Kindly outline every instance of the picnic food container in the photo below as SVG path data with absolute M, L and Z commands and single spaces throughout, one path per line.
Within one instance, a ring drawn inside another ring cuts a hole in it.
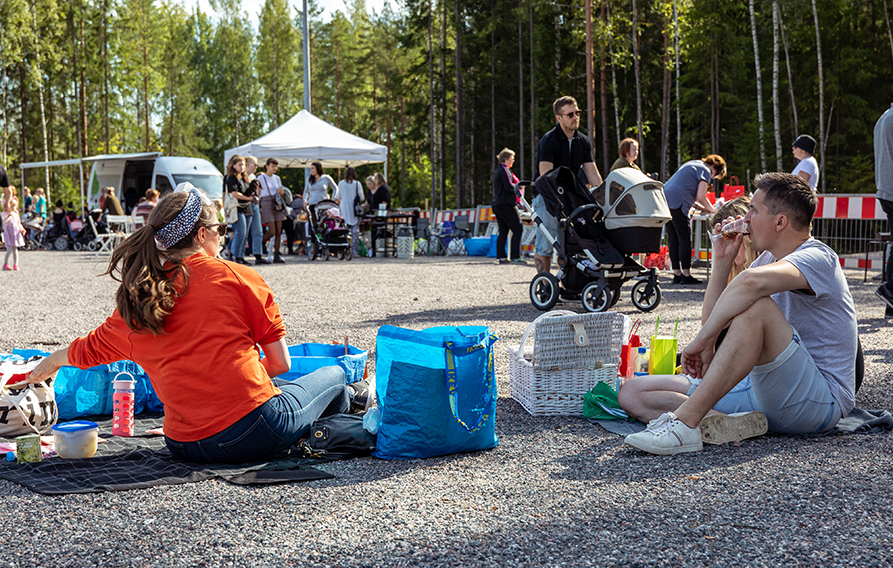
M 564 310 L 553 310 L 538 317 L 530 324 L 522 337 L 518 348 L 508 346 L 510 386 L 511 396 L 533 416 L 583 416 L 583 397 L 600 381 L 614 388 L 621 351 L 623 331 L 623 316 L 615 312 L 580 314 Z M 525 346 L 530 333 L 534 333 L 534 346 Z
M 98 436 L 98 425 L 92 421 L 78 420 L 55 425 L 52 427 L 56 452 L 61 457 L 67 459 L 79 459 L 92 457 L 97 450 Z
M 124 372 L 118 374 L 112 383 L 114 391 L 113 396 L 113 427 L 112 431 L 113 435 L 125 437 L 133 437 L 134 415 L 135 387 L 135 382 L 129 373 Z M 122 375 L 130 376 L 130 380 L 117 379 Z
M 41 450 L 41 444 L 40 435 L 36 434 L 28 434 L 16 438 L 16 458 L 18 463 L 35 462 L 40 462 L 42 457 Z

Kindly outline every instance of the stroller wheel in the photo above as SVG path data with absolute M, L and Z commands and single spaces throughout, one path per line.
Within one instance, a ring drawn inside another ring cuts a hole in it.
M 81 242 L 75 241 L 73 244 L 73 250 L 77 252 L 79 252 L 83 249 L 83 245 Z
M 311 262 L 316 259 L 318 254 L 318 242 L 311 240 L 307 242 L 306 248 L 308 258 Z
M 90 240 L 87 245 L 87 249 L 92 252 L 94 252 L 99 249 L 99 244 L 97 240 Z
M 340 261 L 341 260 L 345 260 L 346 257 L 346 253 L 345 249 L 342 248 L 342 249 L 338 251 L 337 255 Z
M 649 312 L 656 308 L 659 304 L 661 300 L 661 291 L 659 287 L 656 283 L 652 284 L 647 280 L 643 280 L 636 283 L 632 289 L 632 301 L 636 308 L 644 312 Z
M 64 236 L 60 236 L 55 240 L 53 244 L 53 248 L 58 251 L 68 250 L 68 242 L 69 244 L 68 238 Z
M 557 303 L 559 299 L 559 283 L 557 278 L 550 272 L 540 272 L 535 276 L 530 285 L 530 298 L 533 306 L 542 311 L 547 311 L 553 308 Z
M 325 261 L 329 261 L 331 254 L 329 248 L 325 245 L 321 245 L 320 249 L 320 253 L 322 257 Z
M 590 312 L 602 312 L 608 310 L 612 304 L 612 294 L 610 289 L 606 286 L 600 287 L 598 282 L 591 282 L 585 286 L 582 292 L 582 300 L 584 308 Z
M 345 251 L 345 260 L 349 261 L 352 260 L 353 256 L 353 252 L 350 246 L 348 246 Z

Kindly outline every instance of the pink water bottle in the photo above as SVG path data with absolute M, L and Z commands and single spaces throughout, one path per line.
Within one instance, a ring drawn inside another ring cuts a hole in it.
M 113 435 L 125 437 L 133 437 L 135 388 L 135 381 L 130 373 L 123 372 L 118 374 L 112 382 L 114 391 L 113 396 L 113 427 L 112 431 Z M 130 381 L 125 379 L 119 380 L 120 375 L 127 375 L 131 377 Z

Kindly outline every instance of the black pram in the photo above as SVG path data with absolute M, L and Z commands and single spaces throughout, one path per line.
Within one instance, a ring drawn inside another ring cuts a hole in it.
M 558 255 L 559 273 L 539 272 L 530 284 L 530 299 L 535 307 L 544 311 L 550 310 L 559 301 L 560 281 L 567 295 L 579 295 L 586 310 L 593 312 L 605 311 L 617 302 L 623 282 L 635 278 L 639 280 L 632 288 L 632 302 L 639 310 L 650 311 L 657 307 L 661 298 L 656 269 L 646 269 L 630 255 L 637 253 L 659 252 L 661 229 L 671 218 L 661 184 L 631 168 L 613 171 L 600 187 L 591 193 L 568 168 L 559 167 L 536 179 L 535 190 L 543 199 L 547 211 L 559 221 L 557 235 L 551 235 L 528 203 L 521 197 L 522 206 L 530 213 L 537 227 L 553 245 Z

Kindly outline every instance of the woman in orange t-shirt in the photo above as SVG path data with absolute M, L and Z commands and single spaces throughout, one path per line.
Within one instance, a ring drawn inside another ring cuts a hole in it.
M 215 208 L 200 191 L 183 183 L 177 191 L 162 198 L 147 219 L 147 225 L 132 234 L 114 250 L 107 273 L 122 282 L 116 294 L 117 309 L 100 327 L 43 360 L 29 377 L 31 383 L 45 379 L 65 364 L 84 368 L 125 359 L 133 360 L 145 369 L 166 409 L 164 427 L 167 445 L 174 457 L 200 463 L 241 463 L 266 459 L 283 451 L 308 434 L 310 425 L 321 416 L 350 411 L 352 399 L 363 387 L 346 387 L 343 369 L 328 366 L 293 382 L 270 378 L 289 371 L 290 363 L 281 314 L 268 285 L 254 269 L 217 258 L 220 237 L 226 226 L 218 223 Z

